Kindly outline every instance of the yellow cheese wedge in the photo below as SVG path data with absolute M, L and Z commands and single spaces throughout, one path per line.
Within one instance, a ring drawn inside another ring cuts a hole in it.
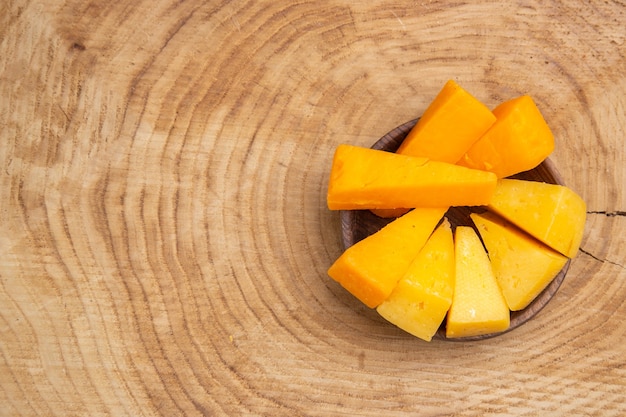
M 473 213 L 471 217 L 479 232 L 490 258 L 494 274 L 509 308 L 514 311 L 520 310 L 528 306 L 555 277 L 568 261 L 567 257 L 555 251 L 519 229 L 511 223 L 492 213 L 486 212 L 481 214 Z
M 426 157 L 432 160 L 451 163 L 456 163 L 470 148 L 492 125 L 496 121 L 496 117 L 491 110 L 461 87 L 454 80 L 449 80 L 429 106 L 399 147 L 397 153 L 414 156 Z
M 577 254 L 583 236 L 586 219 L 586 204 L 574 191 L 565 186 L 529 181 L 509 179 L 500 179 L 491 201 L 488 205 L 489 209 L 513 223 L 523 230 L 567 257 L 572 258 Z
M 329 276 L 339 283 L 347 290 L 370 308 L 375 308 L 388 297 L 413 260 L 422 248 L 447 210 L 446 208 L 417 208 L 394 220 L 377 232 L 358 242 L 346 250 L 331 266 L 328 271 Z
M 387 320 L 409 333 L 426 341 L 430 341 L 442 323 L 451 304 L 454 284 L 454 269 L 455 265 L 453 236 L 449 222 L 445 218 L 443 223 L 435 230 L 388 298 L 376 308 L 378 313 Z
M 510 311 L 497 283 L 487 254 L 478 236 L 472 228 L 467 226 L 456 227 L 455 236 L 455 283 L 453 299 L 446 321 L 446 337 L 453 338 L 476 336 L 505 331 L 510 327 Z
M 525 95 L 502 103 L 492 111 L 498 119 L 489 129 L 467 152 L 457 163 L 475 169 L 482 169 L 493 172 L 501 179 L 534 168 L 550 155 L 554 148 L 554 137 L 548 125 L 534 102 L 530 96 Z
M 492 173 L 467 168 L 441 162 L 431 161 L 425 158 L 412 157 L 383 151 L 349 145 L 339 145 L 335 153 L 331 170 L 327 196 L 327 203 L 330 210 L 383 209 L 426 207 L 472 206 L 487 204 L 490 201 L 497 182 L 496 176 Z

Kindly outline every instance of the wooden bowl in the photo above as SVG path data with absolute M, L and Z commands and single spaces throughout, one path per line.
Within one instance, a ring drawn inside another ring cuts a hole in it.
M 545 289 L 523 310 L 511 312 L 510 326 L 506 331 L 484 335 L 461 338 L 445 338 L 445 320 L 433 338 L 434 339 L 453 341 L 464 341 L 481 340 L 504 334 L 522 325 L 536 315 L 550 300 L 554 296 L 564 279 L 570 264 L 569 260 L 563 268 Z M 362 239 L 377 231 L 394 219 L 392 218 L 380 218 L 368 210 L 344 210 L 340 212 L 343 244 L 345 250 Z M 557 184 L 564 184 L 556 168 L 549 159 L 530 171 L 515 175 L 514 178 Z M 419 119 L 415 119 L 399 126 L 388 133 L 375 143 L 371 148 L 391 152 L 395 152 L 408 133 Z M 474 226 L 469 216 L 473 212 L 485 210 L 479 207 L 453 207 L 445 214 L 453 228 L 460 225 Z

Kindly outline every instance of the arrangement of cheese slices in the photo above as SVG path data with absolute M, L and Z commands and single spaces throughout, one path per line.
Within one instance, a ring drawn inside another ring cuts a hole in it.
M 395 218 L 386 226 L 345 250 L 329 269 L 328 274 L 348 291 L 391 323 L 428 342 L 445 321 L 446 338 L 462 338 L 504 332 L 510 327 L 510 312 L 524 309 L 541 293 L 579 249 L 586 220 L 586 204 L 574 191 L 563 185 L 507 178 L 513 175 L 533 169 L 543 162 L 554 150 L 554 136 L 533 100 L 526 95 L 504 102 L 491 110 L 452 80 L 447 82 L 395 153 L 343 144 L 337 147 L 331 169 L 327 197 L 330 210 L 370 210 L 379 216 Z M 470 215 L 474 225 L 452 228 L 445 215 L 449 208 L 458 206 L 482 207 Z

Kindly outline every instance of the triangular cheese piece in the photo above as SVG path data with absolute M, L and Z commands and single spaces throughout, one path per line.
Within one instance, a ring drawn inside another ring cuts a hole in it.
M 467 152 L 457 164 L 476 169 L 483 169 L 494 173 L 501 179 L 534 168 L 553 152 L 554 146 L 554 137 L 548 125 L 534 102 L 530 96 L 524 95 L 502 103 L 492 111 L 498 120 L 485 133 Z
M 455 265 L 453 236 L 449 222 L 445 218 L 443 222 L 433 233 L 388 298 L 381 304 L 377 308 L 378 313 L 387 320 L 409 333 L 426 341 L 430 341 L 442 323 L 451 304 L 454 285 L 454 271 Z
M 488 107 L 468 93 L 453 80 L 449 80 L 429 106 L 399 147 L 397 153 L 414 156 L 425 157 L 437 161 L 452 163 L 457 163 L 470 148 L 496 121 L 496 117 Z
M 519 229 L 511 223 L 492 213 L 487 212 L 482 214 L 472 213 L 471 217 L 478 230 L 489 256 L 495 276 L 509 308 L 514 311 L 520 310 L 528 306 L 555 277 L 568 261 L 567 257 L 555 251 Z
M 510 179 L 500 179 L 492 200 L 488 205 L 489 209 L 513 223 L 523 230 L 567 257 L 572 258 L 577 254 L 583 235 L 586 218 L 586 206 L 582 198 L 569 188 L 564 186 L 539 182 Z
M 387 298 L 428 239 L 447 210 L 447 208 L 417 208 L 391 222 L 377 232 L 349 247 L 331 266 L 328 271 L 329 276 L 339 283 L 347 290 L 369 307 L 373 309 Z
M 478 236 L 472 228 L 467 226 L 456 227 L 455 236 L 455 283 L 453 299 L 446 321 L 446 338 L 453 338 L 477 336 L 505 331 L 510 327 L 510 311 L 497 283 L 487 254 Z
M 338 145 L 334 156 L 330 176 L 327 197 L 327 203 L 330 210 L 383 209 L 426 207 L 471 206 L 487 204 L 491 199 L 497 180 L 495 174 L 441 162 L 432 161 L 425 158 L 413 157 L 367 148 L 348 145 Z

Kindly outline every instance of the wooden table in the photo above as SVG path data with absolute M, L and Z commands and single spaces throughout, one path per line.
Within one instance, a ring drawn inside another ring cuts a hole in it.
M 426 2 L 148 1 L 7 0 L 0 9 L 0 416 L 397 415 L 587 415 L 620 416 L 626 414 L 626 148 L 626 7 L 620 2 Z M 325 196 L 332 153 L 340 142 L 368 146 L 395 126 L 419 116 L 447 80 L 452 78 L 490 107 L 524 93 L 533 96 L 558 140 L 552 158 L 567 184 L 587 200 L 588 220 L 582 247 L 556 297 L 529 323 L 504 336 L 472 343 L 424 342 L 401 331 L 358 302 L 325 274 L 342 249 L 338 214 L 326 209 Z

